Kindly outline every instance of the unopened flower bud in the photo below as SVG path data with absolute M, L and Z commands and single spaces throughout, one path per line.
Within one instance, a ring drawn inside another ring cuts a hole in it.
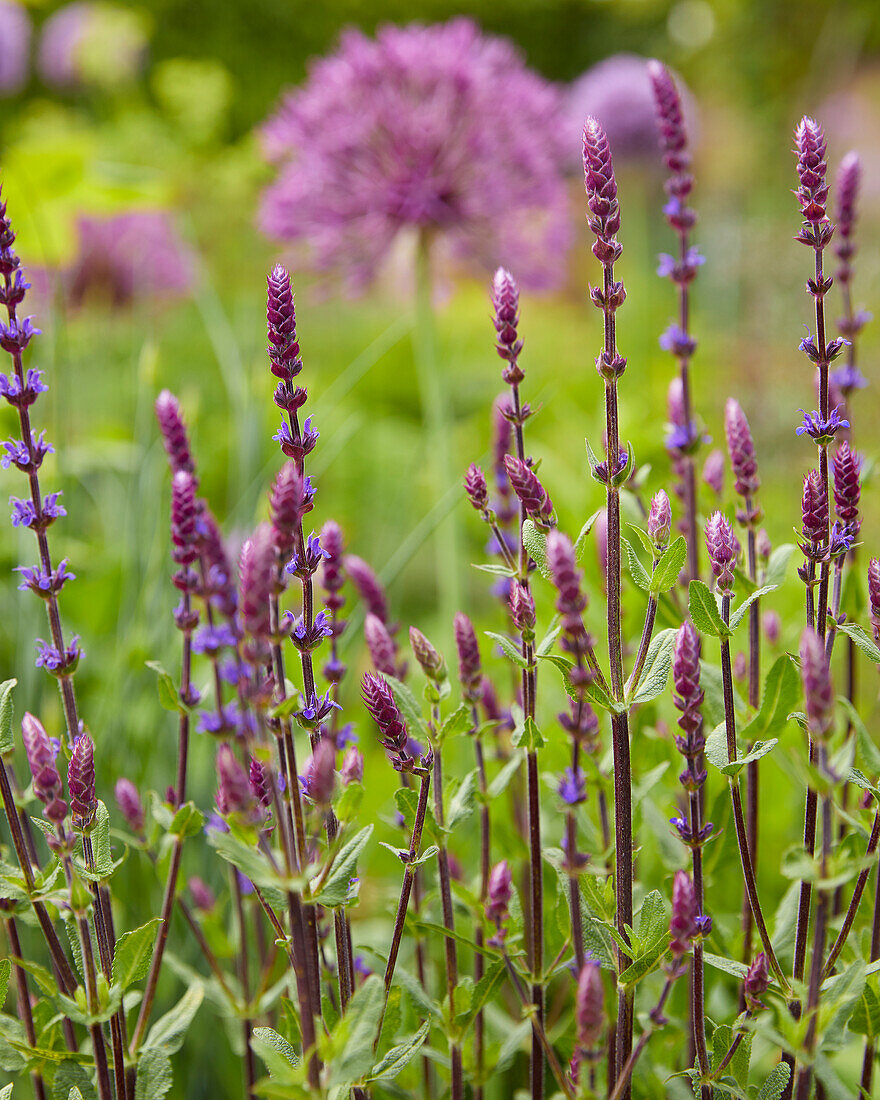
M 669 542 L 672 521 L 671 508 L 668 496 L 665 491 L 660 490 L 652 499 L 647 522 L 648 534 L 658 554 L 664 550 Z
M 424 634 L 416 628 L 411 626 L 409 631 L 410 643 L 414 655 L 425 676 L 430 680 L 439 683 L 446 679 L 446 664 L 444 659 Z
M 364 759 L 362 754 L 356 745 L 351 745 L 347 750 L 344 757 L 340 773 L 343 785 L 347 785 L 353 782 L 360 782 L 363 780 L 364 766 Z
M 128 778 L 120 777 L 115 786 L 115 796 L 118 807 L 132 830 L 137 834 L 143 833 L 145 816 L 143 806 L 136 786 Z

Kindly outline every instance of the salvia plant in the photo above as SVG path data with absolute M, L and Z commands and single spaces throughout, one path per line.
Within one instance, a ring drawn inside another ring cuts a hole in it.
M 49 444 L 38 419 L 46 378 L 29 360 L 39 331 L 24 313 L 28 290 L 5 205 L 0 206 L 1 345 L 11 361 L 0 386 L 20 425 L 2 460 L 24 476 L 11 523 L 34 533 L 36 563 L 19 568 L 20 588 L 43 601 L 48 623 L 35 663 L 58 681 L 62 721 L 47 729 L 37 714 L 14 720 L 12 679 L 0 686 L 0 786 L 8 831 L 0 877 L 7 955 L 0 964 L 0 1001 L 13 983 L 16 1011 L 0 1017 L 0 1065 L 39 1098 L 153 1099 L 170 1092 L 175 1059 L 200 1006 L 225 1021 L 243 1065 L 244 1096 L 590 1097 L 872 1097 L 880 1024 L 880 885 L 869 890 L 880 841 L 880 752 L 862 717 L 872 664 L 880 666 L 880 560 L 859 549 L 862 458 L 855 448 L 860 333 L 869 316 L 854 306 L 858 157 L 843 159 L 832 204 L 822 126 L 808 117 L 795 128 L 795 180 L 812 331 L 799 343 L 807 363 L 801 424 L 805 468 L 794 539 L 774 548 L 762 523 L 762 470 L 745 408 L 732 397 L 723 406 L 726 447 L 697 462 L 705 437 L 692 395 L 697 346 L 689 299 L 700 265 L 686 127 L 675 79 L 656 61 L 649 68 L 667 177 L 665 214 L 675 247 L 659 261 L 676 319 L 660 340 L 676 359 L 668 399 L 669 484 L 650 493 L 631 444 L 619 397 L 639 367 L 627 361 L 620 233 L 624 213 L 606 132 L 594 117 L 583 126 L 586 213 L 595 264 L 590 298 L 601 320 L 601 341 L 583 382 L 604 405 L 605 439 L 587 447 L 595 510 L 576 532 L 563 531 L 531 439 L 532 404 L 519 284 L 501 267 L 490 290 L 502 390 L 492 409 L 491 467 L 469 466 L 463 489 L 489 539 L 481 569 L 495 580 L 497 628 L 483 634 L 462 609 L 446 625 L 455 645 L 446 652 L 414 625 L 405 631 L 374 568 L 350 551 L 309 470 L 321 437 L 310 413 L 308 357 L 300 352 L 290 274 L 279 265 L 267 276 L 268 383 L 279 415 L 277 469 L 259 522 L 234 557 L 205 497 L 181 406 L 167 390 L 155 399 L 156 420 L 169 463 L 171 618 L 179 636 L 179 667 L 153 666 L 167 720 L 156 735 L 169 766 L 167 790 L 146 794 L 117 776 L 112 798 L 98 799 L 102 738 L 79 712 L 74 676 L 84 653 L 62 618 L 63 590 L 76 576 L 53 552 L 49 529 L 66 515 L 61 494 L 40 479 Z M 803 802 L 787 808 L 803 842 L 781 856 L 779 882 L 758 872 L 769 753 L 801 784 Z M 163 882 L 160 907 L 135 928 L 119 928 L 113 876 L 126 858 Z M 793 557 L 803 598 L 796 652 L 779 651 L 782 623 L 773 598 Z M 193 740 L 214 743 L 215 804 L 198 808 L 190 798 Z M 392 884 L 361 880 L 357 864 L 379 831 L 398 871 Z M 157 1015 L 157 989 L 163 973 L 188 982 L 175 1006 Z M 365 784 L 389 789 L 387 821 L 365 820 Z M 200 846 L 200 876 L 183 882 L 183 850 Z M 202 966 L 188 966 L 172 948 L 179 935 Z M 363 623 L 358 677 L 346 669 Z

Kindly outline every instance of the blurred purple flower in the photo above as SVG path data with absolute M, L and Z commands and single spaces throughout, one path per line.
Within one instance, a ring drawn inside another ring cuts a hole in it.
M 28 77 L 32 28 L 30 17 L 23 5 L 12 0 L 0 0 L 0 95 L 10 95 L 19 92 L 27 81 Z
M 37 64 L 41 79 L 52 88 L 71 89 L 83 84 L 95 84 L 107 88 L 127 82 L 141 69 L 146 51 L 143 15 L 115 4 L 77 0 L 58 9 L 43 25 L 39 46 Z
M 265 154 L 279 169 L 278 179 L 264 193 L 261 214 L 262 229 L 275 238 L 307 242 L 317 269 L 340 271 L 354 290 L 369 285 L 400 229 L 435 230 L 445 235 L 454 253 L 494 270 L 499 262 L 516 270 L 523 282 L 548 286 L 561 278 L 560 256 L 568 248 L 570 230 L 562 169 L 566 144 L 561 95 L 527 67 L 507 40 L 482 35 L 474 22 L 461 17 L 440 25 L 383 26 L 373 40 L 354 30 L 344 33 L 336 53 L 315 63 L 304 86 L 288 93 L 262 130 Z
M 195 260 L 191 251 L 179 236 L 169 215 L 159 210 L 128 211 L 108 218 L 81 217 L 77 224 L 78 250 L 72 265 L 65 276 L 71 301 L 76 305 L 93 295 L 104 295 L 115 305 L 122 305 L 141 297 L 172 297 L 186 294 L 195 282 Z

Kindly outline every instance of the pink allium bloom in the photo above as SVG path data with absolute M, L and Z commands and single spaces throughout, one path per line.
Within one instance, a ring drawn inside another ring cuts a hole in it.
M 70 298 L 77 304 L 94 293 L 106 295 L 114 304 L 123 304 L 139 297 L 183 295 L 191 289 L 195 279 L 194 255 L 179 236 L 169 216 L 164 211 L 129 211 L 109 218 L 81 217 L 78 222 L 78 253 L 67 275 Z
M 119 4 L 77 0 L 58 9 L 43 25 L 39 46 L 37 64 L 41 78 L 50 88 L 73 89 L 83 84 L 111 87 L 129 81 L 142 67 L 146 53 L 146 38 L 142 15 Z
M 10 95 L 20 91 L 27 81 L 29 68 L 30 48 L 32 30 L 31 19 L 26 9 L 19 3 L 12 0 L 0 0 L 0 95 Z
M 354 30 L 343 34 L 337 52 L 313 65 L 305 85 L 287 94 L 261 132 L 267 157 L 278 166 L 278 178 L 264 193 L 260 218 L 265 233 L 282 240 L 305 243 L 318 270 L 340 272 L 354 290 L 369 284 L 399 231 L 406 228 L 439 232 L 455 256 L 492 268 L 509 265 L 523 283 L 547 286 L 563 276 L 561 258 L 569 244 L 570 228 L 562 170 L 566 149 L 564 119 L 559 91 L 526 68 L 521 57 L 507 40 L 482 35 L 474 22 L 460 17 L 440 25 L 383 26 L 373 40 Z
M 607 134 L 616 160 L 657 158 L 658 143 L 653 94 L 647 68 L 647 60 L 634 54 L 620 53 L 599 61 L 574 81 L 569 87 L 566 99 L 566 116 L 570 132 L 571 155 L 567 158 L 573 168 L 581 169 L 578 140 L 582 132 L 585 117 L 592 116 L 598 120 Z

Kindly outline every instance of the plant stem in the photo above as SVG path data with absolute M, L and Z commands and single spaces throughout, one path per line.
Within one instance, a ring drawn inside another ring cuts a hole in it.
M 694 1047 L 701 1076 L 705 1078 L 709 1075 L 710 1065 L 706 1043 L 703 944 L 699 939 L 694 945 L 694 953 L 691 970 L 691 1021 Z M 691 790 L 688 795 L 691 836 L 695 841 L 692 851 L 692 865 L 697 909 L 699 913 L 704 913 L 704 895 L 702 857 L 702 845 L 699 839 L 702 823 L 699 791 Z M 713 1092 L 711 1086 L 704 1085 L 702 1089 L 702 1100 L 712 1100 Z
M 749 642 L 748 703 L 753 708 L 758 709 L 760 697 L 760 600 L 755 600 L 749 609 Z M 759 827 L 759 760 L 748 763 L 746 770 L 746 816 L 749 849 L 753 865 L 757 859 Z M 747 558 L 748 576 L 752 583 L 757 583 L 757 561 L 755 523 L 752 518 L 753 500 L 747 495 L 744 501 L 744 511 L 748 518 L 747 543 Z M 747 966 L 751 963 L 753 922 L 748 896 L 744 890 L 742 914 L 743 944 L 743 959 Z
M 480 908 L 484 908 L 487 899 L 491 857 L 491 829 L 487 779 L 477 708 L 475 703 L 472 712 L 473 737 L 479 788 L 483 800 L 480 807 Z M 473 1088 L 473 1100 L 483 1100 L 484 1030 L 484 1018 L 482 1008 L 474 1019 L 474 1034 L 475 1082 Z M 484 975 L 484 959 L 482 951 L 484 940 L 482 920 L 477 918 L 475 930 L 475 941 L 478 949 L 474 954 L 474 981 L 477 985 Z
M 850 933 L 854 921 L 872 868 L 867 866 L 860 872 L 840 931 L 830 951 L 822 973 L 823 980 L 831 974 L 834 965 Z M 866 851 L 866 858 L 872 856 L 877 849 L 880 838 L 880 811 L 876 811 L 874 820 Z
M 738 776 L 730 776 L 729 784 L 738 845 L 747 894 L 754 921 L 769 965 L 779 981 L 784 993 L 790 992 L 790 986 L 781 968 L 771 942 L 760 904 L 744 818 Z M 735 708 L 729 642 L 727 638 L 722 638 L 721 645 L 723 687 L 728 761 L 733 762 L 737 757 Z M 730 612 L 730 597 L 727 593 L 722 600 L 721 616 L 725 624 L 729 624 Z
M 668 974 L 659 999 L 651 1014 L 652 1020 L 652 1026 L 643 1032 L 634 1050 L 630 1053 L 617 1077 L 614 1089 L 610 1095 L 609 1100 L 620 1100 L 629 1093 L 631 1075 L 640 1056 L 654 1032 L 661 1024 L 662 1012 L 674 982 L 679 974 Z
M 243 1000 L 246 1006 L 250 1007 L 249 953 L 242 895 L 237 869 L 230 868 L 234 905 L 234 909 L 239 939 L 238 961 L 239 979 L 242 989 Z M 244 1068 L 246 1100 L 253 1100 L 256 1080 L 256 1069 L 254 1057 L 250 1042 L 254 1022 L 248 1017 L 241 1021 L 244 1044 Z M 279 922 L 278 928 L 284 934 Z
M 395 921 L 391 944 L 384 976 L 384 997 L 373 1046 L 374 1053 L 379 1043 L 394 972 L 402 938 L 402 934 L 416 870 L 413 865 L 418 858 L 427 806 L 431 780 L 430 768 L 417 769 L 421 779 L 418 803 Z
M 874 1066 L 876 1051 L 876 1039 L 868 1037 L 865 1041 L 865 1047 L 860 1085 L 863 1091 L 862 1095 L 868 1098 L 871 1094 Z M 871 941 L 869 961 L 873 962 L 880 957 L 880 869 L 878 869 L 876 880 L 874 906 L 871 934 Z
M 28 1045 L 33 1049 L 36 1045 L 36 1037 L 28 987 L 26 973 L 18 964 L 14 962 L 14 971 L 16 983 L 16 995 L 19 1018 L 23 1024 Z M 23 958 L 15 920 L 12 916 L 5 918 L 4 923 L 9 943 L 10 953 L 14 958 Z M 40 1071 L 34 1070 L 31 1075 L 36 1100 L 46 1100 L 45 1086 Z
M 431 238 L 426 230 L 417 238 L 415 262 L 415 295 L 414 358 L 427 445 L 427 467 L 430 479 L 432 496 L 439 500 L 453 480 L 451 447 L 452 425 L 446 376 L 439 362 L 436 325 L 433 306 L 433 283 L 431 267 Z M 434 535 L 438 603 L 441 622 L 450 623 L 460 604 L 460 592 L 457 567 L 459 559 L 458 535 L 455 512 L 440 521 Z

